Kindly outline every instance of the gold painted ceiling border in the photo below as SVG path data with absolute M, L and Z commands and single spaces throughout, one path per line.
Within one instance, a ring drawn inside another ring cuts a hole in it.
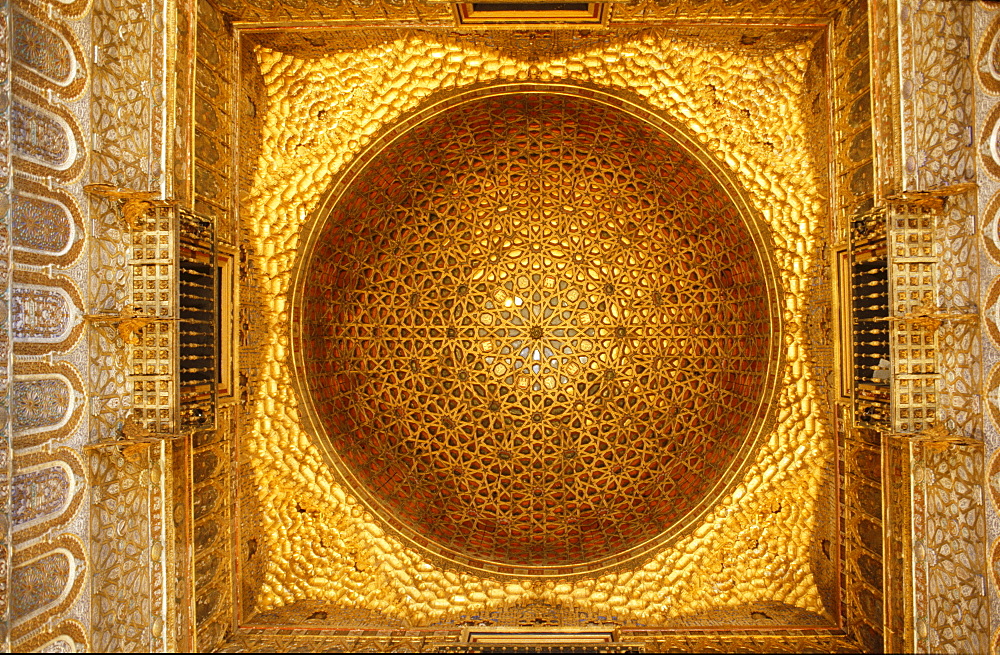
M 756 19 L 746 16 L 723 16 L 713 15 L 710 20 L 696 16 L 677 16 L 667 19 L 660 17 L 652 17 L 647 20 L 635 19 L 607 20 L 603 23 L 522 23 L 482 25 L 457 23 L 453 20 L 431 19 L 346 18 L 294 19 L 270 21 L 248 21 L 234 20 L 231 24 L 234 30 L 243 35 L 291 30 L 302 32 L 313 30 L 347 30 L 363 28 L 373 28 L 419 30 L 442 30 L 471 35 L 487 32 L 520 32 L 542 30 L 588 31 L 613 35 L 623 30 L 642 28 L 679 28 L 730 29 L 743 27 L 751 29 L 824 31 L 832 26 L 834 18 L 824 15 L 792 15 Z

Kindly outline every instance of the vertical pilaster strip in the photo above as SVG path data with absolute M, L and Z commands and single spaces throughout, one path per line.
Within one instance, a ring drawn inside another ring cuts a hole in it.
M 913 592 L 911 526 L 911 498 L 910 443 L 904 438 L 890 438 L 883 444 L 884 516 L 883 550 L 887 555 L 884 590 L 885 604 L 885 651 L 890 652 L 913 652 Z
M 957 187 L 977 177 L 973 131 L 976 110 L 972 50 L 975 6 L 943 0 L 898 0 L 875 3 L 873 12 L 874 94 L 876 113 L 877 192 L 880 202 L 900 193 L 918 193 L 950 188 L 953 193 L 935 219 L 932 258 L 936 270 L 932 293 L 923 295 L 941 314 L 952 316 L 978 312 L 980 276 L 976 194 Z M 896 429 L 916 434 L 931 428 L 946 432 L 953 441 L 928 447 L 923 436 L 887 449 L 884 470 L 911 473 L 912 493 L 895 486 L 886 489 L 889 506 L 887 514 L 887 648 L 941 651 L 950 648 L 971 652 L 986 652 L 987 612 L 984 593 L 985 556 L 964 533 L 959 536 L 967 559 L 946 575 L 936 563 L 942 555 L 939 527 L 955 519 L 941 495 L 944 466 L 953 464 L 963 471 L 976 471 L 975 447 L 984 436 L 980 385 L 985 371 L 979 327 L 972 321 L 945 321 L 933 335 L 911 331 L 905 337 L 910 347 L 905 357 L 911 357 L 919 335 L 923 355 L 928 354 L 923 342 L 935 338 L 934 372 L 941 377 L 932 398 L 920 393 L 922 424 L 917 426 L 913 407 L 909 407 L 909 429 Z M 966 504 L 982 497 L 982 477 L 962 478 Z M 942 595 L 958 593 L 963 599 L 964 609 L 949 614 Z M 903 393 L 912 406 L 916 396 L 902 388 L 894 391 L 894 411 L 901 412 Z M 898 282 L 916 269 L 892 270 Z M 901 611 L 915 619 L 913 626 L 893 615 Z M 985 527 L 983 517 L 962 516 Z M 909 509 L 909 524 L 900 510 Z
M 91 541 L 94 557 L 95 598 L 92 606 L 93 642 L 98 649 L 164 652 L 175 648 L 174 611 L 169 601 L 174 587 L 169 548 L 173 541 L 169 487 L 171 483 L 170 446 L 162 441 L 109 447 L 133 397 L 125 359 L 103 357 L 89 378 L 95 429 L 90 440 L 103 443 L 90 453 L 91 472 L 99 482 L 92 491 Z M 174 4 L 169 0 L 94 0 L 91 22 L 94 55 L 91 104 L 92 148 L 90 180 L 164 195 L 170 191 L 168 163 L 172 149 L 167 134 L 172 127 L 172 61 L 167 57 L 174 45 Z M 130 242 L 112 203 L 94 203 L 89 306 L 92 312 L 115 312 L 132 302 L 132 281 L 129 275 Z M 91 347 L 107 354 L 114 350 L 113 343 L 95 332 Z M 144 552 L 137 556 L 128 550 L 134 539 L 142 540 Z M 126 535 L 109 538 L 120 525 L 134 526 Z M 116 394 L 129 399 L 122 407 L 113 401 Z M 128 502 L 116 491 L 129 489 Z M 132 611 L 123 615 L 120 606 L 128 606 Z
M 11 85 L 10 72 L 11 51 L 10 3 L 5 1 L 0 4 L 0 354 L 0 439 L 0 651 L 10 652 L 10 574 L 12 562 L 12 528 L 10 500 L 13 462 L 11 437 L 12 433 L 10 405 L 12 353 L 10 334 L 10 290 L 12 266 L 10 240 L 10 211 L 12 195 L 10 132 Z
M 979 247 L 978 263 L 980 272 L 977 303 L 980 309 L 980 363 L 982 374 L 979 385 L 983 408 L 982 428 L 985 451 L 985 486 L 989 499 L 986 503 L 986 526 L 987 562 L 990 616 L 992 625 L 991 652 L 1000 652 L 1000 474 L 1000 335 L 996 319 L 997 299 L 1000 294 L 1000 239 L 998 231 L 998 209 L 1000 205 L 1000 151 L 997 147 L 997 133 L 1000 122 L 1000 12 L 993 3 L 976 2 L 971 4 L 973 11 L 974 47 L 971 58 L 975 87 L 975 120 L 974 146 L 976 151 L 978 207 L 976 242 Z
M 898 26 L 899 5 L 894 1 L 882 2 L 873 2 L 871 6 L 871 39 L 872 105 L 874 110 L 872 123 L 875 160 L 874 190 L 876 198 L 880 199 L 897 191 L 902 174 L 902 137 L 900 133 L 901 96 L 900 87 L 900 38 Z
M 972 4 L 935 0 L 904 4 L 909 18 L 907 39 L 912 57 L 912 79 L 902 81 L 904 92 L 909 90 L 913 109 L 902 129 L 912 143 L 912 149 L 905 153 L 904 190 L 926 191 L 967 183 L 975 178 L 975 157 L 972 134 L 975 109 L 971 59 Z M 937 264 L 936 305 L 948 313 L 974 312 L 978 302 L 978 245 L 975 232 L 977 207 L 975 194 L 962 192 L 951 196 L 936 224 L 935 251 Z M 945 425 L 952 434 L 981 439 L 981 406 L 977 381 L 981 379 L 979 332 L 974 323 L 946 321 L 938 333 L 938 368 L 941 378 L 938 400 L 938 422 Z
M 896 123 L 895 131 L 899 145 L 899 167 L 894 171 L 900 176 L 886 180 L 888 193 L 916 189 L 915 167 L 916 163 L 913 127 L 914 109 L 913 95 L 914 69 L 912 14 L 916 3 L 911 0 L 895 0 L 895 29 L 896 59 L 894 70 L 899 76 L 891 81 L 893 94 L 890 104 L 897 110 L 890 114 Z
M 844 446 L 845 467 L 844 490 L 845 512 L 845 559 L 844 568 L 847 615 L 847 632 L 868 652 L 882 652 L 884 648 L 884 598 L 882 586 L 883 555 L 882 532 L 882 498 L 881 461 L 883 445 L 880 433 L 874 429 L 856 428 L 848 432 Z
M 91 640 L 96 652 L 156 652 L 158 634 L 163 632 L 162 622 L 157 626 L 152 590 L 154 562 L 163 552 L 152 542 L 154 507 L 159 474 L 157 463 L 163 444 L 146 442 L 127 445 L 106 444 L 89 448 L 88 461 L 91 496 L 92 619 Z
M 974 114 L 973 72 L 969 61 L 973 10 L 970 3 L 902 0 L 876 4 L 873 14 L 875 67 L 873 91 L 876 111 L 877 191 L 881 198 L 902 192 L 930 190 L 968 182 L 976 177 L 972 133 Z M 968 311 L 975 306 L 978 287 L 978 258 L 975 228 L 976 201 L 971 194 L 959 194 L 953 197 L 938 220 L 934 255 L 940 262 L 935 302 L 947 311 Z M 953 431 L 969 436 L 981 431 L 981 407 L 977 380 L 981 378 L 979 332 L 968 323 L 957 326 L 947 325 L 941 334 L 938 369 L 942 377 L 941 391 L 936 398 L 938 419 Z
M 212 223 L 216 243 L 236 252 L 235 191 L 238 181 L 235 152 L 237 93 L 236 39 L 227 18 L 211 1 L 199 0 L 194 24 L 195 42 L 195 65 L 191 101 L 195 110 L 192 117 L 193 125 L 190 201 L 197 212 Z M 238 406 L 229 404 L 218 408 L 217 429 L 212 433 L 195 433 L 192 444 L 191 460 L 194 471 L 204 470 L 204 462 L 219 461 L 219 467 L 204 477 L 193 474 L 191 493 L 196 506 L 202 499 L 218 492 L 225 501 L 218 503 L 216 510 L 191 520 L 194 534 L 217 527 L 221 536 L 214 544 L 203 545 L 196 542 L 194 554 L 194 570 L 204 572 L 194 578 L 196 645 L 199 650 L 208 651 L 218 647 L 233 627 L 234 541 L 232 459 Z M 210 561 L 222 562 L 211 575 L 203 574 Z
M 170 108 L 167 134 L 173 135 L 173 141 L 163 143 L 169 166 L 165 167 L 165 193 L 175 200 L 180 207 L 193 208 L 191 188 L 194 133 L 193 106 L 197 24 L 197 0 L 171 0 L 168 15 L 173 22 L 170 32 L 174 37 L 168 47 L 167 89 Z M 195 612 L 195 562 L 191 483 L 192 441 L 190 434 L 171 443 L 170 492 L 173 498 L 170 526 L 172 532 L 173 553 L 169 559 L 171 569 L 168 579 L 173 581 L 172 595 L 174 648 L 178 651 L 195 651 L 197 646 Z
M 849 637 L 867 652 L 881 651 L 884 645 L 882 584 L 883 556 L 881 538 L 881 467 L 876 464 L 880 461 L 881 445 L 878 432 L 868 429 L 856 429 L 852 406 L 841 405 L 838 421 L 841 453 L 842 551 L 842 620 Z M 834 90 L 836 198 L 834 239 L 843 250 L 842 258 L 847 262 L 854 239 L 851 235 L 851 224 L 872 209 L 874 202 L 874 131 L 872 68 L 872 20 L 884 6 L 881 2 L 850 2 L 836 20 L 832 47 L 834 78 Z M 846 376 L 852 390 L 857 388 L 854 354 L 849 345 L 840 364 L 849 370 Z M 845 301 L 842 311 L 851 313 L 852 281 L 849 273 L 839 282 L 848 287 L 841 290 Z M 849 343 L 859 328 L 848 322 L 850 332 L 843 337 Z
M 885 106 L 898 105 L 899 135 L 901 165 L 886 168 L 899 173 L 894 191 L 921 191 L 972 179 L 975 173 L 971 135 L 973 103 L 972 73 L 969 58 L 971 44 L 972 8 L 970 3 L 958 3 L 945 0 L 899 0 L 896 9 L 898 33 L 894 35 L 898 46 L 898 64 L 891 67 L 899 75 L 885 84 L 896 102 L 887 102 Z
M 983 445 L 980 441 L 958 439 L 917 440 L 911 443 L 913 510 L 914 611 L 915 623 L 914 651 L 919 652 L 944 652 L 987 653 L 989 646 L 989 617 L 982 563 L 985 559 L 985 510 L 980 481 L 983 477 Z

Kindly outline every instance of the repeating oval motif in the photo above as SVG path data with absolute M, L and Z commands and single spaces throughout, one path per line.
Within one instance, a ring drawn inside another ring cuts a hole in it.
M 22 542 L 40 535 L 46 531 L 68 522 L 73 516 L 81 504 L 84 472 L 82 465 L 74 451 L 68 448 L 60 448 L 54 456 L 41 452 L 16 458 L 17 468 L 12 480 L 11 503 L 11 517 L 17 541 Z
M 977 62 L 978 79 L 983 88 L 993 93 L 1000 94 L 1000 15 L 992 21 L 981 39 Z
M 68 210 L 61 203 L 25 194 L 15 194 L 13 202 L 13 235 L 15 248 L 31 252 L 59 255 L 68 251 L 72 241 L 72 224 L 68 219 Z
M 23 98 L 16 99 L 11 110 L 11 140 L 18 167 L 25 172 L 43 176 L 51 176 L 66 180 L 73 179 L 81 172 L 84 162 L 84 151 L 82 147 L 82 133 L 72 115 L 64 109 L 49 105 L 41 98 L 25 91 Z
M 71 166 L 75 158 L 76 144 L 68 123 L 60 117 L 33 106 L 17 102 L 12 113 L 12 132 L 15 151 L 20 157 L 55 170 L 65 170 Z
M 194 519 L 197 520 L 209 515 L 215 507 L 220 497 L 219 489 L 213 485 L 207 485 L 194 491 L 193 512 Z
M 56 343 L 62 341 L 69 335 L 75 324 L 75 320 L 80 318 L 69 295 L 64 289 L 34 285 L 16 285 L 12 291 L 12 334 L 15 340 L 20 340 L 47 343 Z
M 1000 136 L 1000 103 L 991 109 L 983 125 L 979 140 L 980 146 L 979 150 L 980 160 L 985 170 L 995 179 L 1000 179 L 1000 144 L 998 140 Z
M 37 12 L 29 5 L 21 5 L 12 15 L 13 58 L 20 76 L 42 88 L 49 88 L 65 96 L 76 96 L 82 89 L 85 81 L 81 64 L 81 51 L 72 32 L 63 25 L 52 21 Z
M 81 624 L 74 620 L 67 620 L 61 622 L 52 629 L 42 630 L 30 638 L 18 644 L 18 649 L 23 652 L 90 652 L 90 646 L 88 642 L 87 632 Z
M 82 411 L 84 395 L 79 377 L 70 365 L 63 363 L 54 366 L 26 361 L 19 366 L 19 372 L 12 381 L 10 412 L 12 423 L 12 434 L 16 447 L 25 448 L 41 444 L 51 439 L 65 436 L 74 428 Z M 38 463 L 20 459 L 19 466 L 24 467 Z
M 54 616 L 68 608 L 78 597 L 85 580 L 86 554 L 78 538 L 70 534 L 63 534 L 47 542 L 43 542 L 16 552 L 10 576 L 10 609 L 12 622 L 11 639 L 18 639 L 28 634 Z
M 79 596 L 86 578 L 87 557 L 82 544 L 75 535 L 61 534 L 56 538 L 36 544 L 15 552 L 10 578 L 11 641 L 18 640 L 30 634 L 73 604 Z M 47 641 L 59 635 L 50 633 Z
M 58 549 L 12 570 L 11 582 L 15 592 L 12 596 L 11 609 L 15 621 L 24 620 L 33 616 L 56 604 L 67 592 L 70 580 L 75 572 L 75 564 L 71 553 L 63 549 Z
M 1000 276 L 991 283 L 987 293 L 986 301 L 983 306 L 983 320 L 987 329 L 986 332 L 995 343 L 1000 343 Z
M 11 293 L 11 335 L 13 339 L 15 352 L 22 354 L 43 354 L 53 351 L 65 351 L 72 347 L 83 330 L 82 298 L 78 289 L 69 280 L 17 271 Z
M 69 653 L 76 652 L 76 645 L 72 638 L 67 635 L 59 635 L 42 645 L 37 651 L 43 653 Z
M 83 14 L 90 6 L 90 0 L 45 0 L 44 3 L 51 6 L 62 15 L 68 18 L 74 18 Z
M 987 487 L 989 491 L 989 496 L 995 511 L 1000 508 L 1000 452 L 996 452 L 993 456 L 990 461 L 987 474 Z M 1000 574 L 1000 570 L 996 573 Z
M 986 408 L 995 430 L 1000 430 L 1000 364 L 996 364 L 991 371 L 984 387 L 988 390 L 985 394 Z M 1000 507 L 1000 496 L 996 500 Z M 1000 492 L 1000 486 L 997 491 Z
M 81 249 L 83 236 L 82 219 L 79 209 L 72 197 L 61 191 L 51 191 L 40 185 L 20 180 L 12 198 L 11 209 L 11 237 L 15 258 L 26 263 L 43 265 L 49 263 L 68 265 L 77 257 Z
M 986 250 L 991 258 L 995 262 L 1000 262 L 1000 219 L 1000 191 L 997 191 L 990 199 L 980 216 L 982 240 Z
M 73 409 L 73 388 L 66 376 L 56 374 L 19 377 L 14 380 L 13 406 L 14 434 L 21 435 L 59 429 L 68 422 Z
M 28 525 L 56 512 L 69 503 L 75 484 L 72 473 L 67 465 L 62 463 L 52 463 L 17 474 L 13 477 L 11 509 L 11 515 L 15 529 Z
M 980 80 L 985 88 L 994 92 L 1000 92 L 1000 51 L 998 45 L 1000 22 L 1000 18 L 994 20 L 983 40 L 984 47 L 988 44 L 989 76 L 984 75 L 984 62 L 981 54 L 979 68 Z M 1000 260 L 1000 193 L 996 193 L 989 201 L 982 215 L 982 239 L 987 253 L 995 262 Z M 995 431 L 1000 427 L 1000 365 L 995 365 L 987 378 L 984 396 L 986 411 Z M 999 308 L 997 300 L 1000 295 L 1000 280 L 994 280 L 988 290 L 983 315 L 987 333 L 995 346 L 1000 344 L 1000 332 L 998 328 Z M 995 516 L 1000 503 L 1000 456 L 994 454 L 990 461 L 986 479 L 986 486 L 989 493 L 991 509 L 989 513 Z M 991 582 L 994 589 L 1000 582 L 1000 540 L 995 540 L 990 548 L 988 569 Z M 992 127 L 988 133 L 993 137 L 990 164 L 995 164 L 997 123 L 1000 113 L 1000 104 L 989 113 Z M 996 635 L 1000 635 L 999 630 L 994 637 L 994 651 L 996 647 Z M 990 166 L 990 173 L 996 176 L 996 171 Z M 985 147 L 981 157 L 986 160 Z

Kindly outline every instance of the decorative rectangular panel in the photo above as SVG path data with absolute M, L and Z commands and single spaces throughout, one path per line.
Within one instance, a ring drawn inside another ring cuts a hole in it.
M 172 434 L 213 427 L 216 371 L 216 275 L 213 223 L 210 219 L 183 209 L 158 208 L 132 233 L 130 266 L 132 274 L 131 306 L 138 316 L 155 319 L 140 330 L 130 349 L 129 368 L 134 416 L 146 430 L 159 434 Z
M 98 652 L 148 652 L 165 650 L 166 624 L 168 620 L 164 550 L 167 526 L 164 520 L 164 441 L 152 440 L 103 444 L 87 447 L 87 455 L 91 490 L 90 531 L 91 537 L 92 639 L 93 649 Z
M 911 441 L 912 489 L 912 513 L 914 652 L 988 653 L 989 614 L 985 575 L 986 521 L 982 485 L 984 474 L 983 444 L 972 440 L 946 439 L 938 441 Z
M 937 331 L 916 317 L 936 313 L 936 258 L 934 254 L 934 231 L 935 213 L 917 208 L 897 208 L 890 211 L 889 278 L 892 320 L 892 427 L 896 433 L 915 433 L 934 423 L 936 419 L 938 374 L 936 369 L 937 347 Z
M 172 434 L 178 432 L 176 376 L 173 371 L 178 345 L 178 303 L 176 277 L 177 245 L 177 213 L 168 207 L 155 210 L 143 224 L 131 234 L 130 266 L 132 274 L 131 305 L 138 315 L 158 319 L 143 328 L 139 334 L 139 341 L 130 347 L 130 380 L 133 386 L 134 416 L 146 430 L 156 433 Z

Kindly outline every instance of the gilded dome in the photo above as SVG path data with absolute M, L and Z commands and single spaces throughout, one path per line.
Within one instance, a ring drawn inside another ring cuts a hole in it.
M 577 95 L 523 92 L 491 93 L 403 122 L 357 159 L 321 208 L 298 274 L 295 343 L 300 390 L 334 462 L 375 514 L 412 542 L 453 562 L 497 573 L 571 575 L 621 563 L 675 536 L 722 497 L 766 421 L 774 387 L 779 333 L 769 256 L 747 207 L 688 138 L 637 109 Z

